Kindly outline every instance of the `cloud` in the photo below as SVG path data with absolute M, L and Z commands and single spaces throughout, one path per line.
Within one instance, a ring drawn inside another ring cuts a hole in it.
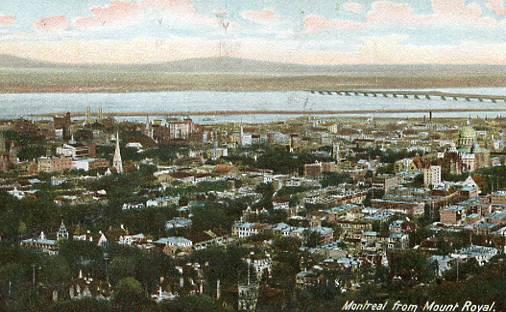
M 50 17 L 45 17 L 40 19 L 36 22 L 34 24 L 35 29 L 39 31 L 46 32 L 58 32 L 66 30 L 70 27 L 70 23 L 66 16 L 52 16 Z
M 369 26 L 372 25 L 413 25 L 430 24 L 431 21 L 425 17 L 416 15 L 413 11 L 409 4 L 403 3 L 396 3 L 389 1 L 377 1 L 372 4 L 371 8 L 367 14 L 367 18 L 366 22 Z
M 347 2 L 345 3 L 344 3 L 342 8 L 346 11 L 349 12 L 357 14 L 361 14 L 362 13 L 364 8 L 362 4 L 355 2 Z
M 253 11 L 255 10 L 245 11 L 240 14 L 242 18 L 258 24 L 269 24 L 279 22 L 280 18 L 273 10 L 267 9 L 262 9 L 264 10 Z
M 364 26 L 360 23 L 348 20 L 338 19 L 329 19 L 325 17 L 318 15 L 309 15 L 304 18 L 304 28 L 305 32 L 312 33 L 317 33 L 325 31 L 338 30 L 338 29 L 345 30 L 358 30 Z
M 371 29 L 379 27 L 391 27 L 398 28 L 399 26 L 414 27 L 419 31 L 425 28 L 442 27 L 448 27 L 459 28 L 463 27 L 472 28 L 492 28 L 504 26 L 504 22 L 501 22 L 494 18 L 485 15 L 480 6 L 476 3 L 472 3 L 466 4 L 465 0 L 432 0 L 432 13 L 426 14 L 417 13 L 408 3 L 402 3 L 385 0 L 373 2 L 370 9 L 365 14 L 364 21 L 358 22 L 352 20 L 339 18 L 335 19 L 331 19 L 318 15 L 311 15 L 306 17 L 304 22 L 306 31 L 314 33 L 340 29 L 350 30 Z M 488 0 L 488 6 L 494 10 L 498 14 L 504 13 L 504 8 L 498 0 Z M 352 2 L 347 2 L 348 7 L 348 11 L 358 9 Z
M 81 30 L 91 29 L 99 27 L 116 26 L 124 26 L 142 23 L 148 18 L 157 18 L 162 23 L 185 25 L 191 24 L 196 25 L 207 25 L 216 24 L 216 20 L 212 18 L 198 13 L 191 0 L 145 0 L 137 2 L 128 2 L 116 0 L 105 6 L 90 8 L 91 16 L 79 17 L 75 20 L 75 27 Z
M 499 25 L 496 19 L 484 15 L 479 4 L 473 3 L 466 4 L 465 0 L 432 0 L 433 15 L 431 17 L 431 22 L 440 25 L 462 25 L 480 27 L 493 27 Z
M 130 24 L 136 22 L 142 15 L 142 11 L 139 5 L 135 3 L 113 1 L 110 5 L 90 8 L 91 16 L 77 18 L 74 23 L 77 28 L 82 30 L 87 29 L 91 29 L 104 26 L 115 26 L 125 24 Z
M 503 0 L 487 0 L 485 5 L 497 15 L 506 16 L 506 8 L 504 5 L 504 4 Z
M 0 26 L 7 26 L 15 24 L 16 20 L 16 17 L 12 16 L 4 16 L 0 15 Z

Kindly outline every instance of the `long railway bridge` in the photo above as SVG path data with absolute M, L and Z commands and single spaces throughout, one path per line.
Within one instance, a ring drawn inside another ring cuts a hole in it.
M 473 101 L 471 100 L 482 102 L 487 101 L 495 103 L 498 102 L 506 102 L 506 95 L 489 95 L 479 94 L 459 93 L 439 91 L 421 91 L 385 90 L 366 90 L 359 89 L 355 90 L 306 90 L 313 94 L 347 96 L 355 96 L 396 98 L 413 99 L 423 99 L 427 100 L 436 99 L 446 101 L 446 100 L 461 101 Z

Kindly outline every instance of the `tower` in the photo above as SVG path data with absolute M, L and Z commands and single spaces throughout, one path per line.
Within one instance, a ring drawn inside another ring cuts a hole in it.
M 17 159 L 18 149 L 15 144 L 14 142 L 11 142 L 9 153 L 9 160 L 13 165 L 17 164 Z
M 334 143 L 332 147 L 332 155 L 333 159 L 337 161 L 338 163 L 340 160 L 340 147 L 338 143 Z
M 61 224 L 57 233 L 56 232 L 57 240 L 67 239 L 69 238 L 69 234 L 62 220 Z
M 152 139 L 153 139 L 153 130 L 150 123 L 149 116 L 148 114 L 146 117 L 146 121 L 145 125 L 144 134 L 148 137 Z
M 123 168 L 120 150 L 119 139 L 119 134 L 117 131 L 116 136 L 116 144 L 115 151 L 113 159 L 113 166 L 116 170 L 116 173 L 121 174 L 123 173 Z
M 240 131 L 240 139 L 239 137 L 240 143 L 241 148 L 243 145 L 243 140 L 244 132 L 243 127 L 241 122 Z
M 247 258 L 248 270 L 248 274 L 247 283 L 243 284 L 239 283 L 238 288 L 238 311 L 252 312 L 256 311 L 256 307 L 258 299 L 258 294 L 259 286 L 257 281 L 251 282 L 251 258 Z
M 4 134 L 1 130 L 0 132 L 0 155 L 6 152 L 6 142 Z

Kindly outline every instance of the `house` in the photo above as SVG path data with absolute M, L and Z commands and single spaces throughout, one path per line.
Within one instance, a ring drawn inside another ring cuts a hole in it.
M 37 169 L 38 173 L 43 173 L 62 172 L 66 170 L 70 170 L 72 167 L 72 158 L 68 157 L 62 157 L 39 157 L 37 160 Z
M 173 256 L 180 252 L 186 253 L 190 253 L 192 249 L 193 242 L 190 240 L 183 237 L 177 237 L 173 236 L 171 237 L 161 238 L 153 242 L 156 245 L 160 246 L 165 254 Z
M 147 200 L 146 202 L 146 206 L 147 208 L 154 207 L 167 207 L 173 205 L 178 206 L 179 204 L 180 197 L 178 196 L 163 196 L 165 197 L 160 197 L 152 199 Z
M 143 147 L 141 143 L 139 142 L 131 142 L 127 143 L 125 147 L 128 148 L 136 149 L 137 150 L 141 150 Z
M 264 256 L 260 257 L 255 255 L 252 259 L 248 259 L 256 274 L 258 279 L 262 277 L 264 273 L 267 273 L 270 278 L 271 275 L 273 262 L 269 255 Z M 247 259 L 242 259 L 245 260 Z
M 186 229 L 190 228 L 192 224 L 192 220 L 190 219 L 178 217 L 175 218 L 166 222 L 165 226 L 165 230 L 170 231 L 168 230 L 177 229 Z
M 272 205 L 273 203 L 273 209 L 276 210 L 289 210 L 289 200 L 285 200 L 280 198 L 278 199 L 273 199 Z
M 124 203 L 122 207 L 123 212 L 124 211 L 129 210 L 141 210 L 145 208 L 145 205 L 142 203 L 136 203 L 138 204 L 130 203 Z
M 82 158 L 80 159 L 72 160 L 72 162 L 71 169 L 80 170 L 87 172 L 90 170 L 103 169 L 105 169 L 109 167 L 109 161 L 105 159 L 99 158 Z
M 37 251 L 51 255 L 58 255 L 58 246 L 56 240 L 47 239 L 44 233 L 45 232 L 41 232 L 39 236 L 35 238 L 26 239 L 21 241 L 20 245 L 22 248 L 29 249 L 37 250 Z
M 240 238 L 245 238 L 257 235 L 263 233 L 269 228 L 268 224 L 255 223 L 241 222 L 235 222 L 232 227 L 232 236 L 234 236 Z
M 471 245 L 471 246 L 463 248 L 451 254 L 451 257 L 458 259 L 469 259 L 474 258 L 478 263 L 481 266 L 489 262 L 492 258 L 498 254 L 498 250 L 496 248 L 476 245 Z
M 316 270 L 305 270 L 296 274 L 296 286 L 299 288 L 303 288 L 315 286 L 319 284 L 322 280 L 321 274 Z
M 285 223 L 278 223 L 274 225 L 273 225 L 271 229 L 274 234 L 276 234 L 286 237 L 290 235 L 294 229 L 295 228 Z
M 75 160 L 76 159 L 86 157 L 95 157 L 96 155 L 96 146 L 93 144 L 88 145 L 68 144 L 63 144 L 63 146 L 60 146 L 56 148 L 56 155 L 66 157 L 70 157 Z
M 388 241 L 388 248 L 391 249 L 407 249 L 409 246 L 409 235 L 405 233 L 399 232 L 392 232 L 394 233 L 390 233 Z
M 41 232 L 39 236 L 35 238 L 26 239 L 21 241 L 20 245 L 22 248 L 35 250 L 39 252 L 46 253 L 50 255 L 58 255 L 58 241 L 65 240 L 69 238 L 69 234 L 62 220 L 60 227 L 56 233 L 56 240 L 48 239 L 44 233 L 45 232 Z
M 134 235 L 125 235 L 120 236 L 118 240 L 118 244 L 131 246 L 132 245 L 137 245 L 143 243 L 146 239 L 146 237 L 141 233 Z
M 466 211 L 464 207 L 456 205 L 452 205 L 452 206 L 447 207 L 440 210 L 440 220 L 443 224 L 452 225 L 456 225 L 462 223 L 466 216 Z

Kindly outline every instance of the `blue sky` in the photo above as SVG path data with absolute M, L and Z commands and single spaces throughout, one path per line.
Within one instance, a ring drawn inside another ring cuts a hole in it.
M 0 53 L 42 60 L 72 63 L 150 63 L 197 57 L 229 56 L 283 62 L 313 64 L 407 64 L 415 63 L 470 64 L 506 64 L 506 9 L 504 0 L 362 0 L 325 0 L 321 1 L 291 0 L 216 1 L 200 0 L 2 0 L 0 4 Z

